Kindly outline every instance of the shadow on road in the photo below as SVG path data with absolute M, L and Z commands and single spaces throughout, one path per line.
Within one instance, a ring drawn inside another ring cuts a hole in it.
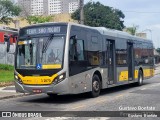
M 93 99 L 95 98 L 91 98 L 89 95 L 89 93 L 83 93 L 85 94 L 71 95 L 62 95 L 50 97 L 48 95 L 44 94 L 42 94 L 37 96 L 37 95 L 27 96 L 26 98 L 22 98 L 24 99 L 19 101 L 25 102 L 36 103 L 44 103 L 59 104 L 64 104 L 71 103 L 79 101 L 83 101 L 87 99 Z M 101 92 L 100 96 L 107 95 L 119 92 L 122 91 L 120 92 L 127 90 L 131 88 L 135 88 L 139 87 L 135 84 L 131 84 L 127 85 L 124 85 L 116 87 L 110 88 L 104 89 L 106 90 L 101 90 Z M 151 84 L 146 82 L 145 82 L 143 86 L 148 85 L 146 84 Z

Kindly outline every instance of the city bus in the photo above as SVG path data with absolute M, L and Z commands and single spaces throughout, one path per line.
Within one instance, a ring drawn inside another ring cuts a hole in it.
M 17 92 L 24 93 L 45 93 L 50 96 L 59 95 L 72 94 L 89 93 L 93 97 L 98 97 L 102 89 L 133 83 L 135 83 L 139 85 L 143 85 L 143 80 L 150 78 L 154 75 L 154 67 L 153 44 L 151 40 L 149 40 L 133 36 L 127 33 L 120 31 L 109 29 L 102 27 L 91 27 L 83 25 L 72 23 L 44 23 L 42 24 L 32 25 L 20 29 L 17 41 L 16 49 L 15 54 L 15 69 L 14 73 L 15 81 L 15 87 Z

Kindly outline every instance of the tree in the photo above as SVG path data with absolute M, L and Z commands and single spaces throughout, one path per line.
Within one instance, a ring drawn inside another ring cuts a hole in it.
M 133 27 L 128 27 L 126 28 L 126 32 L 130 33 L 132 35 L 136 35 L 137 30 L 139 26 L 137 25 L 133 25 Z
M 88 3 L 84 5 L 84 24 L 87 25 L 97 27 L 101 26 L 113 29 L 121 30 L 125 27 L 123 23 L 124 22 L 123 20 L 125 16 L 121 10 L 115 9 L 111 7 L 102 5 L 100 2 L 88 2 Z M 80 9 L 77 10 L 71 15 L 72 19 L 80 21 Z
M 13 19 L 12 18 L 19 15 L 21 11 L 20 7 L 17 5 L 13 3 L 9 0 L 0 0 L 0 23 L 5 24 L 10 24 L 8 23 L 12 22 Z
M 27 16 L 25 19 L 27 20 L 29 24 L 34 24 L 41 23 L 48 22 L 52 20 L 52 16 Z
M 160 55 L 160 48 L 157 48 L 156 50 Z

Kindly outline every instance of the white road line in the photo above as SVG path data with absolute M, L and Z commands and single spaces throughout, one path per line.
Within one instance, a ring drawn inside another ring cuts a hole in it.
M 155 87 L 160 86 L 160 83 L 156 83 L 156 84 L 149 86 L 151 87 Z
M 80 105 L 82 106 L 77 106 L 71 109 L 73 110 L 83 108 L 87 106 L 84 105 Z
M 14 89 L 9 90 L 5 90 L 7 87 L 0 87 L 0 92 L 11 92 L 16 93 L 16 90 Z M 16 88 L 13 86 L 8 86 L 9 89 L 10 88 Z
M 146 90 L 148 88 L 143 88 L 140 90 Z
M 1 91 L 7 87 L 0 87 L 0 91 Z

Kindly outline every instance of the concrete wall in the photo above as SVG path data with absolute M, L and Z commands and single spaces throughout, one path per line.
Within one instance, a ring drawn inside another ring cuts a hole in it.
M 10 51 L 8 54 L 6 51 L 7 45 L 5 42 L 4 44 L 0 44 L 0 64 L 5 64 L 14 65 L 14 54 L 15 48 L 15 44 L 12 44 L 10 47 Z

